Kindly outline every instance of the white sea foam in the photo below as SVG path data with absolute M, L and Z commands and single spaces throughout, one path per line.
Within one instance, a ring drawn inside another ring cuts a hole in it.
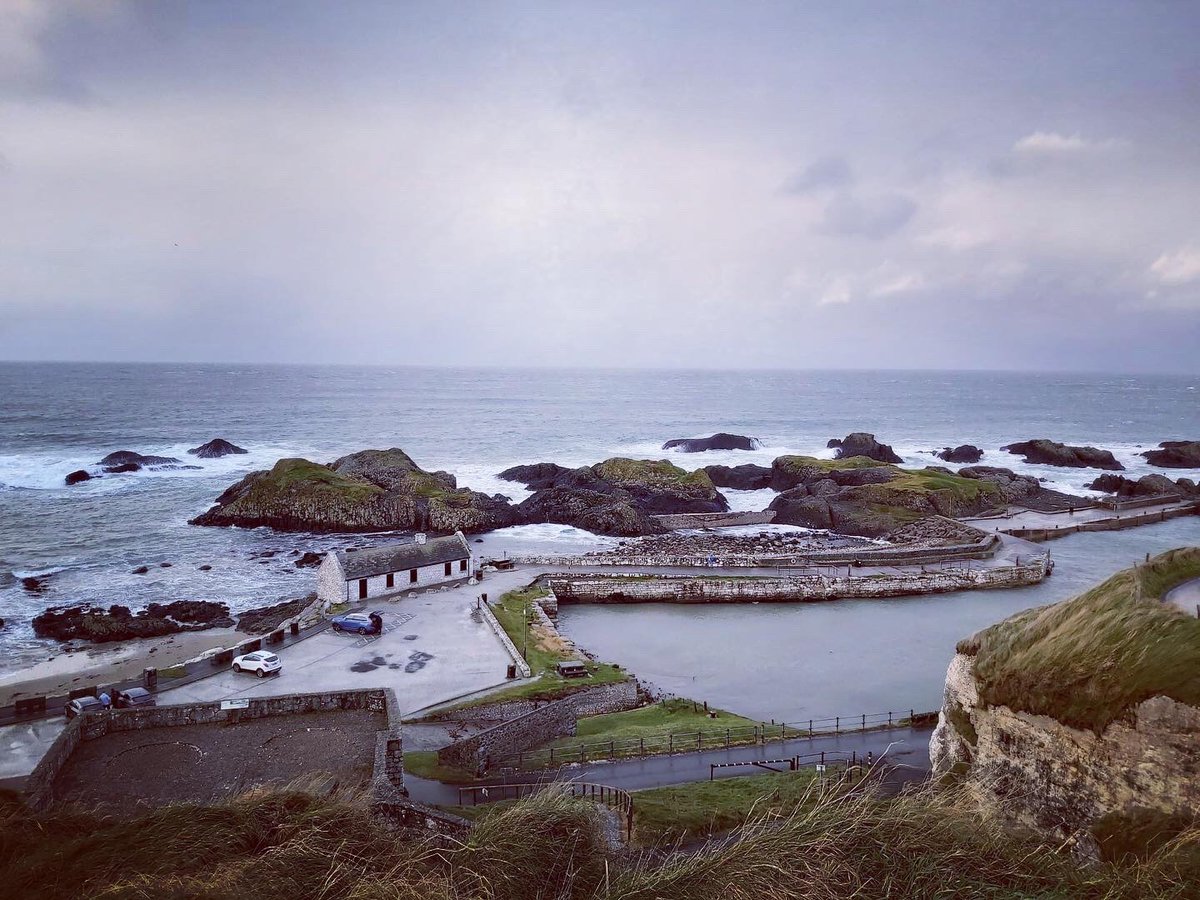
M 721 493 L 728 499 L 731 512 L 756 512 L 765 510 L 778 495 L 776 491 L 770 489 L 750 490 L 738 490 L 722 488 Z

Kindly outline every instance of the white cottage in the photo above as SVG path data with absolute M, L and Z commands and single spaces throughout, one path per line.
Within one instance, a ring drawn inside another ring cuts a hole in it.
M 461 531 L 452 536 L 427 539 L 424 534 L 417 534 L 412 542 L 388 545 L 358 551 L 339 551 L 327 553 L 318 571 L 317 586 L 318 597 L 327 605 L 365 600 L 416 588 L 468 578 L 473 571 L 470 545 Z

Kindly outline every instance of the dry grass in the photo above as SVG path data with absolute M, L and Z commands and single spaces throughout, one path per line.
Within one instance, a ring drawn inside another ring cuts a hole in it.
M 1160 695 L 1200 707 L 1200 620 L 1160 601 L 1163 594 L 1176 584 L 1200 575 L 1200 547 L 1167 551 L 1144 564 L 1119 573 L 1072 600 L 1018 614 L 959 644 L 959 651 L 975 655 L 974 673 L 983 704 L 1049 715 L 1069 725 L 1099 732 L 1142 701 Z
M 175 807 L 155 811 L 131 822 L 68 811 L 33 817 L 8 797 L 0 808 L 0 879 L 5 897 L 210 900 L 263 894 L 297 900 L 750 900 L 849 898 L 1069 898 L 1173 900 L 1195 896 L 1200 877 L 1200 833 L 1192 829 L 1138 859 L 1079 868 L 1065 855 L 980 814 L 959 792 L 928 793 L 886 802 L 867 796 L 831 798 L 799 806 L 791 815 L 756 818 L 727 840 L 699 852 L 631 859 L 611 855 L 602 837 L 596 807 L 549 791 L 482 818 L 469 841 L 449 844 L 396 836 L 373 821 L 359 804 L 289 792 L 251 794 L 213 807 Z

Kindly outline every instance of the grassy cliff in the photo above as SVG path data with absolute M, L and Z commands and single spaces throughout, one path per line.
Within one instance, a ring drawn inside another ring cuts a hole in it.
M 1141 702 L 1155 696 L 1166 696 L 1193 706 L 1200 706 L 1200 620 L 1160 600 L 1171 587 L 1200 575 L 1200 547 L 1172 550 L 1133 568 L 1120 572 L 1073 600 L 1020 613 L 959 643 L 958 651 L 975 656 L 974 673 L 982 704 L 1051 716 L 1066 724 L 1099 732 Z

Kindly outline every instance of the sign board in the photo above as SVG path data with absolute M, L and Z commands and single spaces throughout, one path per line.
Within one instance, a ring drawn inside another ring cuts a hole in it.
M 223 710 L 248 709 L 250 702 L 249 698 L 238 698 L 236 699 L 221 700 L 219 709 Z
M 826 771 L 826 764 L 817 764 L 815 767 L 816 772 L 821 773 Z

